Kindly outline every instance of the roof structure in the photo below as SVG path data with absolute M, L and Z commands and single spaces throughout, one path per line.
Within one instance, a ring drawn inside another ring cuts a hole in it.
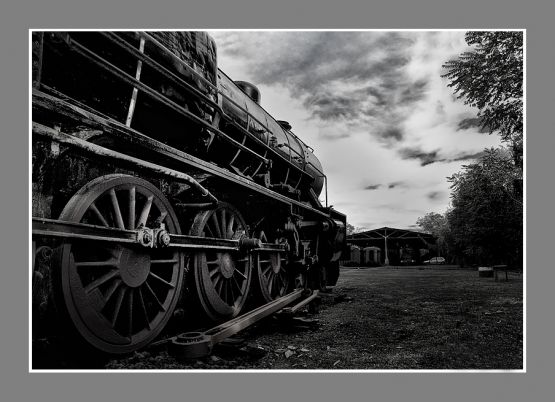
M 347 241 L 355 244 L 367 240 L 382 240 L 386 238 L 392 240 L 421 240 L 427 245 L 434 242 L 438 239 L 431 234 L 427 233 L 395 228 L 385 227 L 357 233 L 348 236 Z
M 389 265 L 389 255 L 392 247 L 397 249 L 403 246 L 408 246 L 416 248 L 426 248 L 430 249 L 436 242 L 437 238 L 431 234 L 403 229 L 385 227 L 380 228 L 354 234 L 347 236 L 347 242 L 361 247 L 378 246 L 384 250 L 384 261 L 385 265 Z

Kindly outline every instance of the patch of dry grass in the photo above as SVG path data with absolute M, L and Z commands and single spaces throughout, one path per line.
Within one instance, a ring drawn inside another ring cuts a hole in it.
M 147 352 L 126 360 L 112 361 L 107 367 L 131 368 L 290 369 L 521 369 L 523 365 L 523 299 L 522 278 L 514 276 L 507 282 L 496 282 L 491 278 L 480 278 L 476 271 L 453 269 L 423 269 L 367 268 L 369 269 L 343 269 L 338 284 L 331 294 L 323 296 L 320 314 L 316 316 L 320 324 L 318 329 L 293 329 L 276 319 L 269 318 L 242 334 L 250 348 L 262 352 L 256 357 L 239 350 L 223 355 L 221 350 L 215 349 L 214 356 L 187 363 L 178 362 L 166 353 L 151 355 Z

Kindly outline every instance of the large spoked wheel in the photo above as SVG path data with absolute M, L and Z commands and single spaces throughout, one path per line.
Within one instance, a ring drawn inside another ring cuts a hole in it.
M 195 288 L 194 293 L 205 315 L 211 320 L 216 322 L 231 319 L 239 314 L 248 296 L 251 279 L 251 271 L 250 256 L 235 252 L 219 251 L 203 251 L 195 254 L 192 266 L 192 274 Z M 239 211 L 229 204 L 222 203 L 217 208 L 199 213 L 195 218 L 190 234 L 196 236 L 226 239 L 237 239 L 244 235 L 248 235 L 247 226 Z
M 172 314 L 180 294 L 183 276 L 184 257 L 181 252 L 166 248 L 146 248 L 141 245 L 130 245 L 91 240 L 75 240 L 63 244 L 57 254 L 58 268 L 55 283 L 57 294 L 79 334 L 89 343 L 98 349 L 111 353 L 126 353 L 137 349 L 151 342 L 161 331 Z M 61 220 L 91 224 L 120 229 L 135 229 L 139 227 L 158 228 L 162 222 L 169 233 L 180 234 L 180 229 L 176 215 L 168 201 L 157 188 L 145 180 L 129 175 L 114 174 L 100 177 L 90 182 L 74 195 L 60 215 Z
M 282 254 L 278 252 L 267 252 L 261 251 L 256 254 L 255 259 L 255 264 L 258 282 L 259 292 L 262 302 L 267 303 L 280 297 L 286 294 L 291 287 L 291 277 L 287 271 Z M 268 241 L 263 231 L 259 236 L 261 241 L 266 242 Z

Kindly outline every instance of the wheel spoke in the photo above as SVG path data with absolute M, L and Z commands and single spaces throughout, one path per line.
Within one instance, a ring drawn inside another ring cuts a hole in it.
M 274 278 L 273 273 L 272 271 L 268 277 L 268 289 L 271 294 L 273 288 L 273 284 Z
M 129 200 L 128 219 L 129 229 L 135 229 L 135 219 L 136 197 L 136 187 L 134 186 L 130 188 L 129 193 Z
M 210 237 L 214 238 L 215 237 L 213 232 L 211 228 L 210 228 L 208 224 L 207 224 L 204 229 L 205 229 L 205 235 L 206 233 L 206 229 L 209 233 L 208 232 L 209 236 Z
M 89 293 L 101 285 L 105 283 L 119 274 L 119 270 L 113 270 L 95 280 L 86 286 L 84 289 L 86 293 Z
M 211 279 L 213 279 L 214 276 L 220 272 L 220 268 L 218 265 L 215 269 L 211 270 L 209 270 L 209 274 Z
M 132 321 L 133 315 L 133 307 L 134 295 L 135 289 L 131 288 L 129 292 L 128 303 L 128 309 L 129 313 L 128 322 L 128 334 L 130 338 L 132 334 L 133 323 Z
M 240 275 L 240 276 L 246 280 L 247 278 L 247 276 L 243 273 L 237 269 L 235 267 L 234 274 L 236 273 Z
M 221 212 L 221 229 L 223 236 L 221 237 L 225 238 L 229 238 L 228 235 L 226 221 L 226 213 L 225 209 L 222 209 Z
M 114 280 L 111 286 L 106 293 L 105 297 L 104 298 L 105 303 L 107 303 L 115 292 L 122 282 L 122 280 L 121 279 L 118 279 Z
M 154 196 L 150 195 L 147 199 L 139 217 L 138 226 L 146 226 L 147 221 L 152 205 Z
M 223 281 L 223 277 L 222 275 L 218 275 L 213 282 L 214 283 L 214 287 L 219 295 L 220 294 L 221 294 L 222 283 Z
M 147 289 L 151 295 L 158 305 L 160 310 L 161 310 L 165 312 L 166 310 L 166 309 L 162 303 L 160 301 L 157 296 L 148 283 L 148 282 L 145 281 L 144 284 L 145 284 Z
M 282 272 L 279 273 L 281 274 L 279 274 L 284 288 L 288 287 L 287 286 L 288 281 L 287 278 L 286 274 Z
M 269 264 L 262 272 L 265 277 L 266 275 L 272 268 L 271 264 L 270 266 Z
M 233 286 L 231 282 L 233 282 L 230 280 L 226 280 L 226 286 L 230 287 L 229 288 L 231 299 L 231 303 L 229 304 L 234 304 L 235 300 L 235 294 L 234 296 Z
M 116 194 L 114 189 L 112 188 L 109 193 L 110 193 L 110 196 L 112 204 L 114 214 L 117 226 L 121 229 L 125 229 L 125 226 L 123 222 L 123 219 L 119 205 Z
M 92 212 L 93 211 L 97 218 L 99 219 L 103 226 L 109 227 L 110 226 L 104 217 L 101 213 L 96 206 L 94 202 L 89 206 L 89 208 Z
M 108 259 L 110 260 L 100 261 L 89 261 L 75 262 L 75 266 L 78 267 L 103 267 L 110 266 L 117 267 L 118 265 L 118 260 L 114 259 Z
M 171 288 L 175 288 L 175 285 L 167 281 L 155 274 L 151 271 L 149 273 L 150 277 L 151 276 L 167 286 Z
M 163 210 L 161 212 L 160 210 L 160 215 L 157 219 L 158 224 L 159 223 L 163 223 L 165 220 L 168 214 L 167 211 Z
M 216 237 L 218 238 L 222 238 L 222 234 L 219 226 L 219 222 L 218 221 L 215 213 L 214 213 L 211 218 L 211 223 L 212 223 L 216 233 Z
M 114 328 L 120 311 L 123 299 L 127 289 L 126 287 L 121 287 L 118 294 L 114 311 L 111 324 L 112 328 Z
M 233 275 L 232 280 L 233 282 L 236 286 L 239 291 L 239 292 L 242 296 L 244 293 L 241 288 L 235 277 Z
M 223 295 L 222 300 L 227 303 L 227 285 L 226 281 L 222 279 L 222 281 Z
M 149 330 L 151 330 L 150 322 L 144 301 L 141 288 L 139 288 L 138 295 L 138 296 L 140 303 L 145 319 L 146 325 Z
M 282 278 L 280 274 L 277 274 L 276 276 L 278 281 L 279 281 L 280 284 L 281 282 L 281 286 L 278 285 L 278 290 L 280 290 L 283 286 L 284 283 Z

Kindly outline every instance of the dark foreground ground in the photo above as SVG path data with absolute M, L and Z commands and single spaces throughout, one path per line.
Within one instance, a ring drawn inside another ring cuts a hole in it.
M 319 314 L 315 316 L 305 315 L 311 325 L 293 325 L 273 317 L 240 334 L 239 345 L 216 347 L 212 356 L 194 361 L 177 361 L 163 350 L 138 352 L 128 358 L 109 361 L 105 368 L 113 369 L 523 369 L 523 298 L 522 275 L 510 275 L 508 282 L 479 277 L 476 271 L 439 267 L 391 268 L 343 269 L 338 284 L 331 293 L 323 296 Z

